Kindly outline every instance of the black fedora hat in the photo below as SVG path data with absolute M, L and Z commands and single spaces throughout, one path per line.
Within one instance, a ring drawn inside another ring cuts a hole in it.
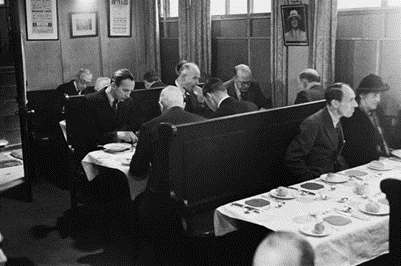
M 383 82 L 380 76 L 374 74 L 370 74 L 362 79 L 357 89 L 356 88 L 357 93 L 380 92 L 388 91 L 390 89 L 388 85 L 384 83 Z

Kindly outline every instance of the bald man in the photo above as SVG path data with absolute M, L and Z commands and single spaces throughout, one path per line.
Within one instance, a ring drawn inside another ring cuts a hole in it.
M 325 99 L 324 98 L 324 89 L 321 84 L 320 74 L 314 69 L 304 69 L 299 75 L 298 80 L 299 87 L 301 90 L 297 95 L 296 99 L 294 104 L 298 104 L 303 103 L 321 100 Z
M 297 234 L 292 232 L 277 231 L 268 235 L 259 245 L 255 253 L 253 261 L 253 266 L 314 266 L 315 255 L 312 247 L 308 241 Z
M 234 67 L 234 76 L 231 80 L 224 82 L 224 86 L 226 87 L 228 95 L 239 101 L 246 101 L 253 102 L 259 108 L 267 109 L 272 108 L 272 104 L 270 99 L 266 98 L 263 94 L 259 85 L 257 81 L 252 78 L 252 73 L 248 65 L 241 64 Z

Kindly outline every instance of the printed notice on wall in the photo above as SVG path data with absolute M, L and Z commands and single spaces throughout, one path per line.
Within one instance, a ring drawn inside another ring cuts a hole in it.
M 131 0 L 109 0 L 109 36 L 131 36 Z
M 54 39 L 58 39 L 57 18 L 57 4 L 56 0 L 27 0 L 26 3 L 26 12 L 28 35 L 28 39 L 31 40 Z

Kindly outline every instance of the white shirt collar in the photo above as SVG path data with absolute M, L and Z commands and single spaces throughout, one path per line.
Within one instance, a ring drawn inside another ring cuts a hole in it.
M 219 108 L 221 103 L 221 102 L 230 97 L 231 96 L 227 95 L 223 97 L 219 102 L 217 106 L 217 108 Z
M 112 95 L 110 91 L 112 89 L 110 88 L 112 87 L 108 86 L 105 91 L 107 98 L 111 107 L 113 107 L 113 103 L 115 99 Z
M 180 85 L 177 80 L 176 78 L 175 82 L 176 86 L 180 89 L 183 95 L 185 94 L 186 90 L 180 86 Z
M 241 98 L 241 92 L 237 86 L 237 84 L 234 80 L 234 85 L 236 94 L 239 100 L 243 100 Z
M 330 110 L 329 107 L 326 107 L 329 113 L 333 123 L 334 128 L 336 128 L 338 123 L 339 123 L 340 119 L 335 116 Z

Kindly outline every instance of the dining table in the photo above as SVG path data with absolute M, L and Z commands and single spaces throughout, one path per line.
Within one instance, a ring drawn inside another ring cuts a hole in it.
M 316 260 L 316 265 L 357 265 L 389 252 L 389 206 L 385 194 L 380 191 L 380 182 L 387 178 L 401 178 L 401 159 L 393 157 L 380 160 L 380 167 L 376 166 L 378 161 L 336 173 L 327 174 L 315 179 L 285 187 L 276 188 L 261 194 L 231 202 L 217 208 L 214 213 L 214 228 L 216 237 L 238 230 L 240 222 L 246 222 L 258 225 L 274 231 L 292 231 L 303 235 L 311 244 L 315 250 Z
M 127 178 L 130 191 L 130 196 L 133 201 L 139 194 L 145 190 L 147 183 L 147 179 L 140 180 L 131 175 L 129 171 L 130 163 L 132 158 L 135 153 L 136 144 L 129 144 L 129 148 L 121 150 L 112 150 L 105 148 L 89 152 L 83 159 L 81 162 L 87 178 L 89 182 L 93 180 L 99 175 L 102 167 L 116 169 L 122 172 Z M 121 145 L 121 143 L 110 143 L 109 145 Z M 103 146 L 107 147 L 107 145 Z

